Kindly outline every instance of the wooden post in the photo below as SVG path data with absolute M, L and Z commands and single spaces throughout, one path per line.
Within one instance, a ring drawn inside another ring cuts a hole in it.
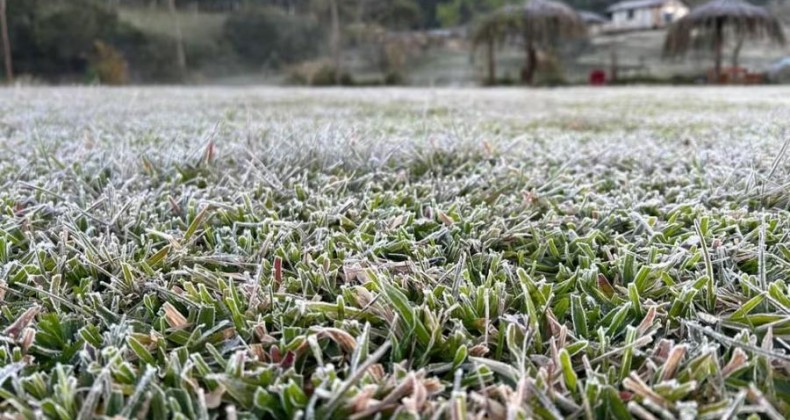
M 183 42 L 183 37 L 176 7 L 175 0 L 169 0 L 169 11 L 173 21 L 176 46 L 176 63 L 178 67 L 181 79 L 184 79 L 186 75 L 186 60 Z
M 6 77 L 9 84 L 13 83 L 14 76 L 13 71 L 12 57 L 10 41 L 8 31 L 6 12 L 6 0 L 0 0 L 0 32 L 2 32 L 2 39 L 4 60 Z

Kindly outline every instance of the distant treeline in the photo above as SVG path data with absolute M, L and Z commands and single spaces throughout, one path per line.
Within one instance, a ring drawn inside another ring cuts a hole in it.
M 437 16 L 437 9 L 440 9 L 442 4 L 453 3 L 447 0 L 338 0 L 341 11 L 348 11 L 355 15 L 366 14 L 366 10 L 377 10 L 384 13 L 409 11 L 415 17 L 409 23 L 412 29 L 422 29 L 435 28 L 442 25 Z M 304 15 L 313 13 L 317 9 L 325 8 L 326 0 L 175 0 L 176 5 L 181 9 L 188 9 L 213 12 L 230 12 L 251 7 L 267 7 L 278 8 L 292 14 Z M 145 6 L 153 8 L 166 6 L 169 0 L 108 0 L 122 5 Z M 494 0 L 498 3 L 502 3 L 502 0 Z
M 16 75 L 27 75 L 47 81 L 81 81 L 90 77 L 92 72 L 108 69 L 121 73 L 116 76 L 122 78 L 130 77 L 136 80 L 151 80 L 172 81 L 178 78 L 172 63 L 172 40 L 144 33 L 131 26 L 120 21 L 116 12 L 100 0 L 25 0 L 7 2 L 7 19 L 14 69 Z M 102 62 L 103 60 L 115 60 L 117 64 Z
M 529 0 L 387 0 L 391 3 L 409 4 L 413 8 L 419 12 L 420 18 L 414 22 L 417 28 L 428 29 L 467 23 L 484 14 L 508 4 L 516 4 L 523 3 Z M 269 6 L 281 8 L 299 13 L 304 13 L 315 7 L 317 3 L 323 2 L 327 0 L 176 0 L 177 6 L 194 8 L 205 11 L 231 11 L 250 6 Z M 604 13 L 609 6 L 623 0 L 564 0 L 567 4 L 577 9 Z M 156 7 L 170 0 L 108 0 L 124 4 L 145 5 L 151 7 Z M 375 3 L 377 0 L 338 0 L 343 7 L 365 8 L 365 3 Z M 750 2 L 759 5 L 766 5 L 773 2 L 786 0 L 750 0 Z M 705 0 L 685 0 L 689 6 L 695 6 Z
M 121 84 L 129 82 L 176 82 L 184 79 L 194 70 L 207 66 L 231 65 L 241 67 L 241 71 L 277 70 L 289 65 L 328 56 L 332 16 L 329 0 L 202 0 L 176 1 L 176 7 L 182 13 L 191 10 L 223 10 L 224 22 L 221 33 L 212 35 L 211 43 L 189 38 L 189 33 L 179 40 L 171 28 L 157 31 L 144 30 L 121 19 L 118 14 L 121 9 L 148 8 L 165 16 L 169 11 L 167 0 L 26 0 L 8 2 L 7 15 L 14 71 L 17 76 L 25 75 L 41 81 L 54 83 L 99 81 L 110 84 Z M 378 42 L 385 31 L 403 31 L 430 25 L 431 15 L 422 12 L 437 0 L 336 0 L 344 43 L 373 41 Z M 379 55 L 384 54 L 383 48 L 374 48 Z M 336 79 L 332 74 L 324 74 L 325 78 Z
M 108 84 L 139 83 L 171 83 L 204 76 L 204 69 L 232 69 L 240 74 L 269 71 L 289 73 L 289 77 L 299 83 L 339 82 L 349 77 L 337 62 L 350 56 L 337 51 L 353 51 L 351 60 L 378 71 L 387 83 L 400 83 L 410 55 L 417 49 L 407 38 L 396 36 L 415 29 L 447 28 L 473 23 L 481 17 L 508 4 L 522 3 L 526 0 L 173 0 L 98 0 L 9 0 L 6 13 L 14 73 L 46 82 L 100 82 Z M 190 11 L 219 17 L 219 27 L 208 36 L 201 26 L 179 37 L 167 15 L 173 12 L 172 5 L 182 14 Z M 165 27 L 152 30 L 120 18 L 120 10 L 147 10 L 166 19 Z M 617 0 L 565 0 L 577 9 L 602 11 Z

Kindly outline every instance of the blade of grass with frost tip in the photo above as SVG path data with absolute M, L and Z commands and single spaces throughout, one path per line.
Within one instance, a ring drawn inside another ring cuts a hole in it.
M 150 352 L 150 351 L 143 346 L 135 337 L 129 336 L 127 339 L 127 343 L 132 350 L 138 358 L 147 364 L 154 366 L 158 363 L 156 360 Z
M 470 361 L 478 364 L 483 365 L 489 368 L 495 373 L 500 375 L 504 377 L 514 384 L 518 382 L 518 378 L 521 376 L 517 370 L 512 366 L 508 364 L 489 359 L 476 357 L 469 357 Z
M 0 368 L 0 386 L 4 384 L 6 380 L 13 377 L 20 371 L 24 368 L 24 364 L 20 362 L 15 362 L 17 363 L 12 363 L 7 365 Z
M 404 321 L 415 334 L 421 345 L 428 345 L 431 337 L 424 325 L 417 315 L 412 307 L 407 297 L 394 286 L 385 280 L 380 280 L 379 284 L 384 294 L 392 306 L 400 315 Z M 375 275 L 371 272 L 368 277 L 375 278 Z
M 152 255 L 146 262 L 149 266 L 154 267 L 159 263 L 165 260 L 169 253 L 171 248 L 168 244 L 168 246 L 163 247 L 158 251 Z
M 578 388 L 578 377 L 574 370 L 570 355 L 567 350 L 563 348 L 559 352 L 559 356 L 560 368 L 563 373 L 563 379 L 566 387 L 573 395 L 577 394 Z
M 766 181 L 770 180 L 773 176 L 778 168 L 790 144 L 790 136 L 784 142 L 779 152 L 775 157 L 768 174 L 766 176 L 760 186 L 760 198 L 761 202 L 764 206 L 765 187 Z
M 765 261 L 765 244 L 766 226 L 764 217 L 761 221 L 759 232 L 758 257 L 758 264 L 759 282 L 761 291 L 765 291 L 767 288 L 767 281 Z
M 628 326 L 626 330 L 626 336 L 624 346 L 625 348 L 621 359 L 620 380 L 622 380 L 629 376 L 631 369 L 631 365 L 634 353 L 634 347 L 633 345 L 636 339 L 637 331 L 634 327 Z
M 589 334 L 586 313 L 582 303 L 581 297 L 577 295 L 571 295 L 571 317 L 575 332 L 581 337 L 587 338 Z
M 740 321 L 753 310 L 758 306 L 765 300 L 766 295 L 765 293 L 761 293 L 748 301 L 741 305 L 739 309 L 734 312 L 730 315 L 729 319 L 733 321 Z
M 627 302 L 614 312 L 614 315 L 606 330 L 606 334 L 609 336 L 612 336 L 618 333 L 625 323 L 625 321 L 632 306 L 630 302 Z
M 694 225 L 696 233 L 699 238 L 702 253 L 705 263 L 705 267 L 707 278 L 708 278 L 706 292 L 706 302 L 707 310 L 712 313 L 715 309 L 717 293 L 715 283 L 715 279 L 713 270 L 713 266 L 706 242 L 705 236 L 703 231 L 708 229 L 703 229 L 701 222 L 699 220 L 695 220 Z M 702 219 L 707 228 L 707 219 Z
M 344 381 L 341 387 L 335 391 L 333 396 L 328 402 L 324 411 L 324 416 L 331 416 L 341 401 L 343 394 L 357 382 L 358 382 L 367 370 L 387 353 L 391 346 L 391 342 L 387 341 L 382 345 L 376 351 L 367 358 L 364 363 L 359 366 L 355 373 L 351 375 L 348 379 Z
M 188 227 L 184 235 L 184 243 L 188 243 L 194 234 L 203 222 L 208 215 L 211 210 L 213 210 L 213 205 L 205 205 L 200 211 L 194 218 Z
M 97 377 L 93 379 L 93 383 L 89 390 L 88 394 L 82 402 L 82 405 L 78 414 L 77 418 L 81 420 L 85 419 L 85 420 L 94 418 L 95 414 L 95 409 L 98 404 L 103 391 L 107 385 L 107 379 L 109 378 L 110 372 L 109 368 L 104 368 Z
M 130 397 L 126 405 L 120 415 L 124 417 L 128 418 L 133 414 L 134 410 L 141 401 L 151 382 L 157 370 L 157 369 L 150 365 L 146 365 L 145 370 L 139 381 L 135 387 L 134 392 Z

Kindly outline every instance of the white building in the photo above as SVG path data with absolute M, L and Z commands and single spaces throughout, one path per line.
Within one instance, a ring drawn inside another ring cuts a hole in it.
M 609 23 L 609 20 L 605 17 L 596 13 L 582 10 L 577 12 L 582 20 L 586 25 L 590 35 L 596 35 L 602 31 L 605 26 Z
M 610 20 L 603 29 L 607 32 L 614 32 L 623 31 L 657 29 L 665 27 L 684 16 L 689 12 L 689 8 L 680 0 L 628 0 L 614 4 L 607 9 Z

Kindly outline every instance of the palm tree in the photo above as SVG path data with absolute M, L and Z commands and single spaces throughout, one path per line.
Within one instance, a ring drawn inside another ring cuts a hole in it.
M 473 41 L 475 45 L 486 44 L 488 49 L 489 82 L 495 75 L 495 58 L 493 50 L 497 42 L 500 42 L 510 35 L 519 36 L 523 41 L 525 49 L 526 59 L 522 75 L 522 82 L 532 84 L 537 66 L 537 55 L 539 50 L 549 48 L 559 39 L 565 39 L 584 36 L 586 32 L 586 26 L 582 19 L 576 11 L 562 2 L 550 0 L 530 0 L 522 6 L 512 6 L 506 7 L 485 18 L 473 33 Z
M 13 82 L 13 69 L 11 51 L 6 15 L 6 0 L 0 0 L 0 34 L 2 37 L 3 51 L 5 68 L 6 78 L 9 84 Z
M 723 47 L 727 38 L 734 37 L 740 44 L 745 38 L 756 39 L 765 39 L 782 46 L 785 42 L 785 38 L 780 21 L 765 9 L 740 0 L 713 0 L 694 9 L 688 14 L 673 24 L 667 34 L 664 47 L 664 56 L 675 56 L 684 55 L 688 50 L 696 48 L 712 48 L 714 52 L 714 75 L 716 83 L 721 80 L 723 53 Z M 734 61 L 736 65 L 740 46 L 736 46 Z

